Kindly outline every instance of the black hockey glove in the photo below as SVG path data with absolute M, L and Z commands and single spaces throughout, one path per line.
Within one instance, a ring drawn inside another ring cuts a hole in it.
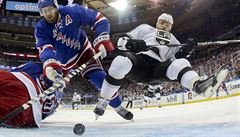
M 130 39 L 128 39 L 125 47 L 130 51 L 137 53 L 142 51 L 146 51 L 147 48 L 146 43 L 144 40 Z

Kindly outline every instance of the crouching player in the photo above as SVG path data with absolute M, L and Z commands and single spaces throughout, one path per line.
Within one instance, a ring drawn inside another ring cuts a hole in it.
M 43 77 L 42 72 L 43 65 L 29 62 L 21 66 L 10 72 L 6 71 L 0 70 L 0 119 L 11 112 L 15 110 L 19 107 L 33 98 L 36 97 L 52 84 L 50 81 Z M 47 117 L 51 114 L 53 114 L 58 106 L 57 97 L 62 97 L 57 94 L 61 92 L 55 91 L 54 93 L 47 95 L 39 101 L 35 103 L 30 107 L 17 115 L 11 119 L 8 120 L 0 126 L 15 128 L 22 128 L 41 127 L 41 121 Z M 62 88 L 58 91 L 63 90 Z

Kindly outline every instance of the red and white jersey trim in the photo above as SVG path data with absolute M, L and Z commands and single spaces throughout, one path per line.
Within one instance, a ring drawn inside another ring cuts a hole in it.
M 36 84 L 32 79 L 30 79 L 32 78 L 25 73 L 19 72 L 10 72 L 15 76 L 19 79 L 19 80 L 23 82 L 27 89 L 30 97 L 31 99 L 38 96 L 39 93 L 40 95 L 40 90 Z M 42 115 L 42 106 L 40 102 L 39 101 L 36 103 L 32 104 L 32 109 L 35 122 L 38 127 L 42 126 L 41 125 Z
M 83 51 L 82 51 L 78 54 L 77 54 L 72 58 L 65 64 L 61 64 L 62 69 L 67 70 L 68 70 L 75 66 L 80 59 L 84 53 L 86 51 L 90 48 L 92 48 L 90 43 L 87 38 L 86 38 L 83 49 Z
M 96 20 L 92 28 L 91 26 L 92 31 L 93 30 L 95 30 L 95 26 L 100 22 L 103 20 L 104 20 L 108 19 L 102 15 L 102 14 L 98 12 L 96 18 Z
M 101 21 L 106 19 L 102 14 L 98 12 L 97 16 L 96 17 L 96 21 L 94 25 L 94 26 Z
M 39 50 L 39 57 L 43 51 L 48 48 L 51 49 L 53 49 L 53 46 L 51 44 L 47 44 L 45 45 L 44 45 L 40 47 L 36 48 Z M 54 49 L 53 51 L 55 52 Z

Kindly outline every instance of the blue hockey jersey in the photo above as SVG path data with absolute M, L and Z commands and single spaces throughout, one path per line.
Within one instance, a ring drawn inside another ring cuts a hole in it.
M 19 66 L 20 67 L 18 67 L 10 71 L 13 72 L 23 72 L 30 76 L 32 79 L 33 80 L 34 80 L 37 84 L 39 79 L 40 81 L 40 78 L 43 72 L 42 64 L 39 64 L 31 62 L 28 62 L 24 64 Z
M 43 18 L 38 22 L 35 28 L 36 46 L 40 52 L 40 61 L 44 62 L 49 59 L 54 59 L 59 60 L 62 66 L 67 65 L 70 61 L 74 59 L 81 50 L 83 50 L 84 45 L 88 44 L 87 37 L 85 33 L 81 28 L 83 26 L 87 26 L 91 27 L 94 32 L 94 38 L 98 37 L 101 33 L 109 33 L 110 27 L 107 19 L 98 12 L 84 7 L 76 4 L 72 6 L 67 6 L 59 8 L 59 12 L 61 16 L 60 20 L 53 24 L 50 24 Z

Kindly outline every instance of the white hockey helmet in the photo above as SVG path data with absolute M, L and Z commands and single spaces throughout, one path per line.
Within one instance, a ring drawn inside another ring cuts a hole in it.
M 168 22 L 172 24 L 173 24 L 173 19 L 172 15 L 165 13 L 161 14 L 158 18 L 158 20 L 163 20 Z

